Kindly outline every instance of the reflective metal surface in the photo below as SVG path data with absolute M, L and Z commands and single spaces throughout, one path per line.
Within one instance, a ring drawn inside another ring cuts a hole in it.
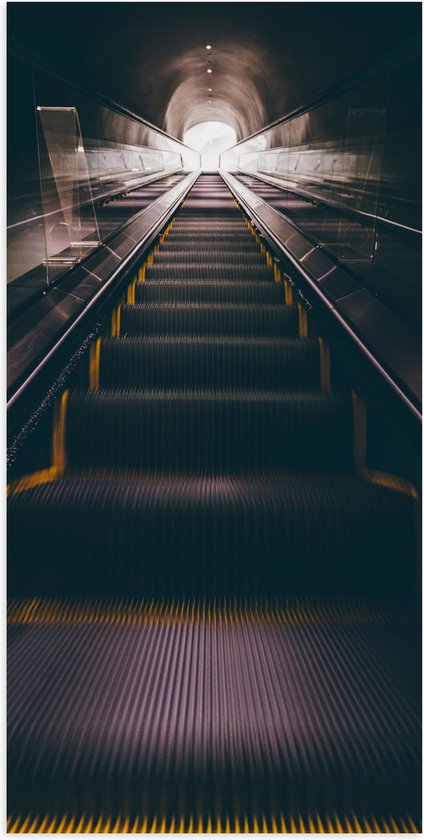
M 365 288 L 352 286 L 356 282 L 339 267 L 337 273 L 333 271 L 335 263 L 328 254 L 324 255 L 314 242 L 274 209 L 269 206 L 231 174 L 220 172 L 234 194 L 245 206 L 254 220 L 266 231 L 277 248 L 283 246 L 282 251 L 296 269 L 301 271 L 303 277 L 314 293 L 318 293 L 320 297 L 341 321 L 357 343 L 382 372 L 414 414 L 420 414 L 421 404 L 421 341 L 417 331 L 407 324 L 400 316 L 388 309 Z
M 188 175 L 178 184 L 105 241 L 99 249 L 71 271 L 68 278 L 25 311 L 20 319 L 11 325 L 10 346 L 7 359 L 8 370 L 9 406 L 15 401 L 27 382 L 47 360 L 49 352 L 55 349 L 74 325 L 98 299 L 100 294 L 110 285 L 134 253 L 140 252 L 149 238 L 183 197 L 198 176 L 198 172 Z

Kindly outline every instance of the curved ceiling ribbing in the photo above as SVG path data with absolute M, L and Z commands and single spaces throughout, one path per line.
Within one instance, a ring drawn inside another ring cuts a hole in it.
M 137 3 L 11 3 L 8 7 L 9 33 L 14 39 L 46 58 L 67 73 L 120 102 L 181 139 L 186 129 L 199 122 L 212 119 L 231 124 L 240 139 L 316 96 L 324 89 L 365 66 L 413 34 L 420 26 L 420 3 Z M 206 44 L 212 44 L 212 74 L 207 74 Z M 207 87 L 212 87 L 213 105 L 209 108 Z
M 231 125 L 239 138 L 251 133 L 267 121 L 267 112 L 265 103 L 269 101 L 273 91 L 269 76 L 270 61 L 266 62 L 266 54 L 264 50 L 250 48 L 234 42 L 230 44 L 215 42 L 211 50 L 193 49 L 178 57 L 166 70 L 170 85 L 173 78 L 183 78 L 171 96 L 166 110 L 164 124 L 165 130 L 177 137 L 181 137 L 187 129 L 198 123 L 213 119 Z M 206 73 L 208 69 L 212 70 L 211 74 Z

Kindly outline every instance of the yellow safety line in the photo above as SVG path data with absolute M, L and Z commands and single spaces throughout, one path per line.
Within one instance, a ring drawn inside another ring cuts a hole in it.
M 275 261 L 273 265 L 274 273 L 274 280 L 276 284 L 281 283 L 281 271 L 279 266 Z
M 331 376 L 330 353 L 330 349 L 328 343 L 321 337 L 319 337 L 320 359 L 320 386 L 322 390 L 331 390 Z
M 56 831 L 57 817 L 53 817 L 52 821 L 48 824 L 45 830 L 45 833 L 49 834 L 50 833 L 56 833 Z
M 19 819 L 21 818 L 16 818 L 13 816 L 9 816 L 7 819 L 6 829 L 7 833 L 16 833 L 16 830 L 19 824 Z
M 38 830 L 38 833 L 45 833 L 45 830 L 47 825 L 49 821 L 49 814 L 46 814 L 44 818 L 40 822 Z
M 299 330 L 299 337 L 308 337 L 308 318 L 306 309 L 298 302 L 298 308 Z
M 143 265 L 139 268 L 138 273 L 138 282 L 144 282 L 145 280 L 146 265 L 144 262 Z
M 10 496 L 14 495 L 44 484 L 54 481 L 63 472 L 56 466 L 51 466 L 51 467 L 26 475 L 10 483 L 7 488 L 7 495 Z
M 56 403 L 54 413 L 52 444 L 52 467 L 56 467 L 59 472 L 64 472 L 66 465 L 66 429 L 67 407 L 69 395 L 69 391 L 65 390 L 62 395 L 60 401 Z
M 179 822 L 173 815 L 168 829 L 166 818 L 154 817 L 152 821 L 145 817 L 141 822 L 139 816 L 132 820 L 128 817 L 116 820 L 113 825 L 111 818 L 101 816 L 96 820 L 83 816 L 74 829 L 76 820 L 65 815 L 60 822 L 55 816 L 50 823 L 48 817 L 40 822 L 36 816 L 33 820 L 30 815 L 24 819 L 11 817 L 8 823 L 8 833 L 28 833 L 29 827 L 33 833 L 71 833 L 73 828 L 73 833 L 118 833 L 122 826 L 126 833 L 172 833 L 271 833 L 279 833 L 283 834 L 312 833 L 324 834 L 333 833 L 405 833 L 406 823 L 402 818 L 397 822 L 390 817 L 390 827 L 384 818 L 377 819 L 373 817 L 368 820 L 364 818 L 362 827 L 354 814 L 351 821 L 347 818 L 339 818 L 336 814 L 333 820 L 328 817 L 322 821 L 317 814 L 315 823 L 311 816 L 304 820 L 300 814 L 295 817 L 290 817 L 287 822 L 281 814 L 278 822 L 273 816 L 270 828 L 264 816 L 260 820 L 254 816 L 250 821 L 246 816 L 242 817 L 235 816 L 233 830 L 227 817 L 225 822 L 220 817 L 203 819 L 200 815 L 195 821 L 192 816 L 188 820 L 181 816 Z M 408 833 L 420 833 L 411 818 L 407 818 L 410 827 Z
M 308 602 L 278 606 L 263 604 L 252 610 L 251 605 L 231 604 L 214 604 L 212 610 L 210 603 L 201 605 L 193 601 L 172 602 L 138 601 L 122 601 L 118 604 L 105 600 L 78 601 L 43 598 L 19 598 L 8 601 L 8 621 L 10 625 L 25 624 L 43 625 L 48 624 L 95 624 L 151 626 L 192 625 L 206 622 L 228 626 L 287 625 L 337 625 L 354 620 L 357 625 L 380 624 L 383 619 L 373 608 L 360 603 L 347 609 L 342 605 L 317 606 Z M 402 619 L 407 625 L 414 621 L 414 615 L 405 613 Z M 384 619 L 385 623 L 390 623 L 394 617 L 389 613 Z M 400 619 L 397 613 L 395 619 L 398 624 Z
M 353 426 L 353 451 L 355 470 L 360 473 L 363 470 L 365 463 L 367 451 L 367 421 L 365 404 L 359 395 L 352 391 L 352 404 Z
M 71 817 L 70 821 L 68 821 L 63 833 L 74 833 L 75 821 L 75 817 Z
M 135 303 L 135 286 L 137 281 L 137 277 L 135 277 L 128 286 L 127 289 L 126 303 L 130 305 Z
M 101 338 L 99 337 L 90 345 L 89 358 L 89 390 L 97 390 L 99 386 L 100 359 L 101 345 Z
M 285 303 L 288 305 L 292 305 L 293 303 L 293 288 L 292 286 L 287 279 L 288 278 L 284 278 Z
M 396 491 L 411 496 L 415 501 L 419 501 L 419 493 L 413 484 L 406 479 L 390 474 L 379 471 L 363 468 L 361 474 L 364 479 L 370 482 Z
M 121 308 L 121 303 L 112 313 L 111 326 L 111 337 L 119 337 L 120 333 Z

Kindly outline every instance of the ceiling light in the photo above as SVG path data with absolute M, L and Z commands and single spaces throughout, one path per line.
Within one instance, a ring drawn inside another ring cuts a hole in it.
M 206 45 L 206 49 L 209 50 L 211 50 L 212 49 L 211 45 Z
M 208 74 L 211 74 L 212 73 L 212 69 L 210 68 L 208 68 L 207 71 Z
M 212 89 L 210 88 L 208 88 L 208 92 L 212 92 Z

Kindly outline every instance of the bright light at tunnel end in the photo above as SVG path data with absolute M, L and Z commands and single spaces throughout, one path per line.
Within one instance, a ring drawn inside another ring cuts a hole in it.
M 184 133 L 183 142 L 201 154 L 201 166 L 204 171 L 216 171 L 219 166 L 219 157 L 222 152 L 231 147 L 237 142 L 237 137 L 233 128 L 228 124 L 215 121 L 207 121 L 193 126 Z

